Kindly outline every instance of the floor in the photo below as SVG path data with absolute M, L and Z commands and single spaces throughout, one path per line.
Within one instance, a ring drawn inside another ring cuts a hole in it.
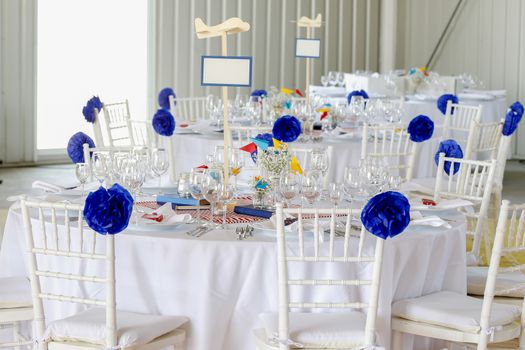
M 69 164 L 63 165 L 53 165 L 34 167 L 12 168 L 0 168 L 0 179 L 4 180 L 0 187 L 0 238 L 3 229 L 8 208 L 11 204 L 8 197 L 31 192 L 32 184 L 35 179 L 52 183 L 59 183 L 64 186 L 73 186 L 76 182 L 74 165 Z M 525 163 L 517 161 L 509 161 L 507 163 L 504 181 L 503 194 L 503 198 L 511 201 L 511 203 L 525 203 Z

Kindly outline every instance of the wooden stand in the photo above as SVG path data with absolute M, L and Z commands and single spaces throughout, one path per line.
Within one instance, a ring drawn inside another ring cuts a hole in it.
M 303 16 L 297 22 L 298 27 L 306 27 L 306 38 L 311 40 L 313 32 L 312 29 L 321 27 L 322 23 L 322 15 L 319 13 L 315 19 L 311 19 L 307 17 Z M 306 65 L 305 86 L 306 84 L 305 90 L 306 98 L 308 105 L 310 102 L 310 96 L 309 89 L 311 77 L 311 58 L 306 58 Z
M 227 34 L 234 34 L 248 31 L 250 29 L 250 25 L 239 18 L 233 17 L 215 26 L 208 26 L 199 18 L 195 18 L 195 28 L 198 39 L 201 39 L 221 36 L 222 56 L 227 56 Z M 223 117 L 224 141 L 224 152 L 223 156 L 224 162 L 223 168 L 224 176 L 224 183 L 229 183 L 229 155 L 230 139 L 229 122 L 228 124 L 229 107 L 228 90 L 227 86 L 222 86 L 223 109 L 224 113 Z

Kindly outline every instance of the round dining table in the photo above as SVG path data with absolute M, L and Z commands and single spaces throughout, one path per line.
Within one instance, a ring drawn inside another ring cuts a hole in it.
M 198 238 L 188 235 L 194 224 L 144 225 L 131 223 L 126 230 L 116 236 L 116 275 L 117 309 L 145 313 L 186 316 L 191 320 L 187 327 L 187 350 L 232 349 L 255 349 L 252 330 L 262 327 L 257 316 L 263 312 L 274 312 L 278 310 L 277 256 L 275 229 L 256 229 L 251 237 L 239 241 L 234 231 L 236 225 L 214 230 Z M 391 303 L 398 300 L 444 290 L 466 293 L 465 218 L 456 212 L 446 212 L 447 226 L 436 227 L 411 225 L 404 232 L 385 243 L 380 286 L 377 326 L 377 344 L 390 349 L 390 336 Z M 0 252 L 0 276 L 27 276 L 23 222 L 19 206 L 16 202 L 9 210 Z M 78 284 L 46 279 L 42 288 L 63 293 L 75 293 L 92 298 L 103 296 L 103 287 L 88 283 Z M 80 310 L 76 304 L 54 302 L 45 306 L 48 321 L 67 316 Z M 349 264 L 345 264 L 335 268 L 346 278 L 370 274 L 372 270 Z M 321 287 L 310 295 L 317 301 L 335 293 L 344 299 L 351 297 L 352 291 L 347 287 L 332 293 Z M 68 263 L 69 273 L 90 271 L 92 275 L 104 271 L 104 264 L 89 266 L 79 263 Z M 414 348 L 440 349 L 443 345 L 426 339 L 404 336 L 405 344 L 415 341 Z M 365 253 L 374 249 L 374 239 L 365 240 Z M 286 247 L 293 250 L 298 243 L 292 237 Z M 104 247 L 104 236 L 97 234 L 98 247 Z M 342 249 L 344 238 L 336 238 L 336 249 Z M 36 237 L 40 237 L 39 227 L 33 225 Z M 329 244 L 321 241 L 321 254 Z M 304 239 L 306 247 L 313 242 Z

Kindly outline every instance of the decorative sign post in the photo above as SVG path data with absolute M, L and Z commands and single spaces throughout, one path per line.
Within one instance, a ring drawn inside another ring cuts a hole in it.
M 229 177 L 229 158 L 230 136 L 228 121 L 229 109 L 228 90 L 228 86 L 240 86 L 247 87 L 251 86 L 252 74 L 252 57 L 228 56 L 227 49 L 227 35 L 250 31 L 250 24 L 241 20 L 240 18 L 234 17 L 214 26 L 209 26 L 204 23 L 201 18 L 195 18 L 195 28 L 198 39 L 202 39 L 221 36 L 222 56 L 202 56 L 201 63 L 201 86 L 222 86 L 224 117 L 223 126 L 224 124 L 224 163 L 223 170 L 225 183 L 228 183 Z
M 321 27 L 322 23 L 322 15 L 318 14 L 314 20 L 304 16 L 297 21 L 297 26 L 306 28 L 306 38 L 296 38 L 296 57 L 306 58 L 306 74 L 305 78 L 306 82 L 306 87 L 305 91 L 308 103 L 310 100 L 310 94 L 309 89 L 311 76 L 311 58 L 320 58 L 320 39 L 312 39 L 312 29 Z

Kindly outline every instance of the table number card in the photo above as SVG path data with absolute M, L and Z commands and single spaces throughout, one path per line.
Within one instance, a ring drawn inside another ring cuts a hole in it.
M 252 84 L 252 57 L 248 56 L 201 56 L 201 86 L 223 86 L 250 87 Z
M 320 58 L 320 48 L 321 44 L 320 39 L 296 38 L 296 57 L 301 58 Z

